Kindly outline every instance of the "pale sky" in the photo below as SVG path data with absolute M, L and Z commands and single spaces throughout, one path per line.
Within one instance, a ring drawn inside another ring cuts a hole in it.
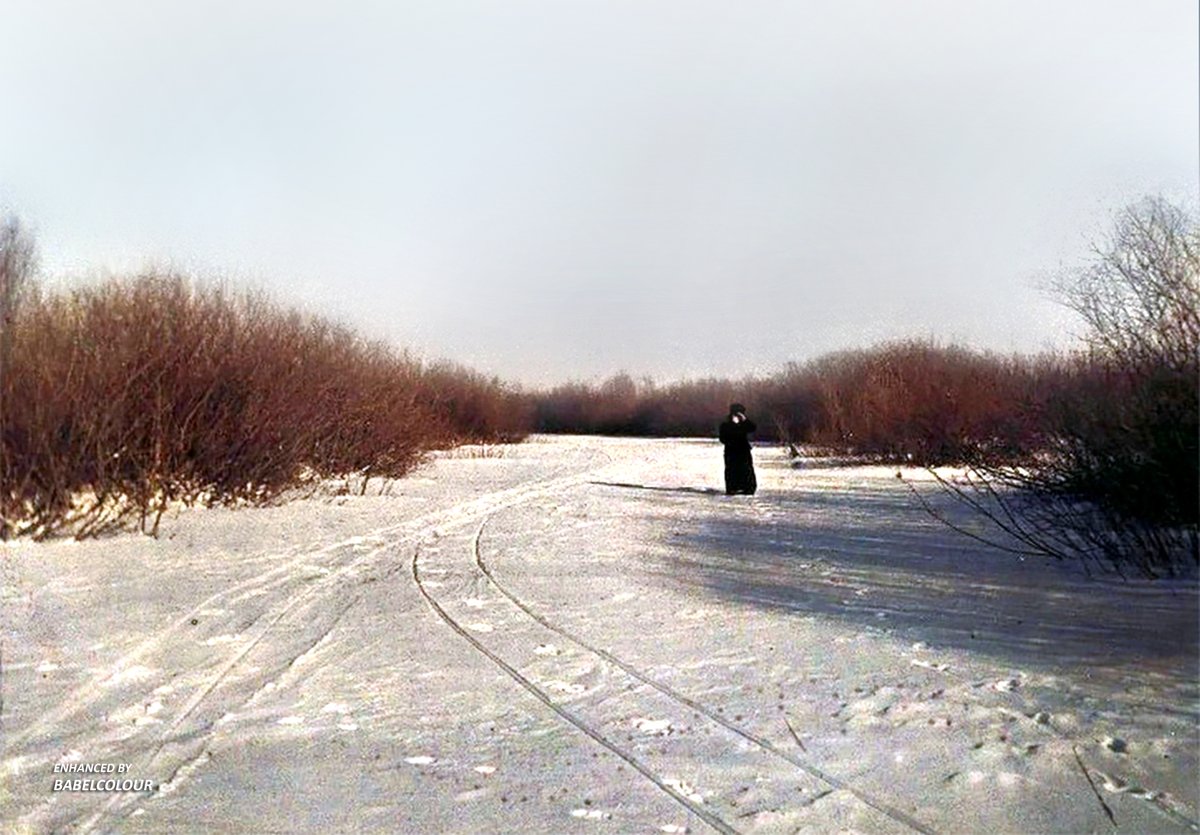
M 621 370 L 662 379 L 766 372 L 825 352 L 905 336 L 931 336 L 1004 352 L 1068 344 L 1074 321 L 1038 289 L 1039 279 L 1082 263 L 1118 208 L 1147 194 L 1162 194 L 1195 209 L 1200 178 L 1198 11 L 1194 0 L 829 0 L 822 2 L 595 0 L 236 2 L 5 0 L 0 15 L 0 211 L 15 212 L 36 231 L 46 274 L 79 278 L 156 263 L 267 289 L 281 301 L 325 313 L 430 358 L 449 358 L 527 385 L 595 378 Z

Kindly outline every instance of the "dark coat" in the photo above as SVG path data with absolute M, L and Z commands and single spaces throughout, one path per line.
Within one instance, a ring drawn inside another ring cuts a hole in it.
M 753 466 L 749 436 L 756 430 L 756 424 L 748 419 L 737 423 L 727 419 L 719 427 L 719 438 L 724 447 L 726 493 L 731 495 L 736 493 L 755 494 L 757 487 L 756 478 Z

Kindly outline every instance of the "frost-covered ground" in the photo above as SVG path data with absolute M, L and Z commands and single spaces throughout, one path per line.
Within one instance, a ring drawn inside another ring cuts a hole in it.
M 381 495 L 313 497 L 266 510 L 189 510 L 166 522 L 161 540 L 128 534 L 96 542 L 0 545 L 3 562 L 3 749 L 0 764 L 0 827 L 6 831 L 453 832 L 1028 832 L 1188 832 L 1200 816 L 1198 780 L 1198 598 L 1196 585 L 1086 580 L 1075 567 L 1024 560 L 974 544 L 925 515 L 891 468 L 791 468 L 777 449 L 756 449 L 761 489 L 753 499 L 720 494 L 720 449 L 714 442 L 537 438 L 494 454 L 449 453 Z M 156 790 L 127 793 L 52 792 L 56 768 L 71 763 L 128 765 L 121 779 L 151 780 Z M 918 485 L 965 524 L 977 524 L 924 481 Z

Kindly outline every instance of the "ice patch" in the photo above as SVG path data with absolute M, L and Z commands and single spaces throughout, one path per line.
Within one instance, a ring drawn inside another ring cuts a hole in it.
M 672 731 L 672 727 L 670 721 L 666 719 L 654 720 L 647 718 L 634 719 L 633 723 L 636 728 L 644 733 L 652 735 L 669 735 Z
M 482 622 L 467 624 L 467 628 L 477 632 L 486 633 L 494 632 L 494 627 L 489 624 Z
M 346 731 L 350 731 L 357 730 L 359 726 L 353 722 L 340 722 L 337 726 L 338 729 Z
M 704 802 L 703 796 L 693 787 L 684 781 L 676 778 L 667 778 L 662 782 L 666 785 L 693 802 L 703 804 Z
M 622 592 L 615 595 L 611 598 L 611 602 L 616 603 L 623 603 L 638 599 L 638 594 L 631 592 Z
M 496 767 L 488 765 L 482 765 L 474 767 L 474 771 L 481 774 L 488 775 L 495 773 Z
M 538 646 L 534 650 L 535 655 L 548 656 L 558 655 L 559 651 L 555 646 L 548 644 L 543 644 Z
M 59 665 L 49 661 L 45 661 L 36 668 L 37 673 L 48 673 L 59 669 Z
M 912 658 L 909 663 L 913 666 L 919 667 L 932 670 L 939 672 L 947 672 L 950 668 L 948 664 L 940 663 L 934 663 Z
M 481 608 L 486 605 L 486 601 L 478 598 L 468 598 L 463 601 L 466 606 L 473 608 Z
M 235 635 L 229 634 L 223 634 L 221 635 L 210 637 L 202 643 L 207 646 L 211 646 L 233 642 L 238 639 Z
M 611 817 L 610 813 L 595 809 L 578 808 L 571 811 L 571 816 L 579 819 L 594 820 L 603 820 Z
M 135 665 L 128 668 L 115 672 L 107 679 L 100 683 L 102 687 L 110 687 L 132 682 L 142 681 L 153 676 L 155 671 L 140 665 Z
M 435 757 L 424 755 L 417 755 L 419 756 L 406 757 L 404 761 L 409 764 L 414 765 L 429 765 L 435 763 L 436 761 Z
M 350 709 L 346 704 L 339 702 L 332 702 L 325 705 L 321 710 L 322 713 L 335 713 L 343 715 L 350 713 Z
M 659 831 L 673 835 L 685 835 L 689 830 L 684 826 L 672 824 L 668 824 L 660 827 Z

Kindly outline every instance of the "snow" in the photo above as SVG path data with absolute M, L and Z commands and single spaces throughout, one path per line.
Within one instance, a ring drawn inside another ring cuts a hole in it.
M 90 542 L 10 543 L 0 549 L 3 571 L 3 748 L 0 760 L 0 830 L 259 831 L 266 820 L 279 831 L 606 832 L 796 831 L 949 832 L 1112 830 L 1165 832 L 1190 831 L 1200 815 L 1199 597 L 1195 580 L 1164 583 L 1086 578 L 1077 566 L 1009 556 L 950 531 L 921 510 L 905 481 L 961 524 L 978 525 L 922 472 L 882 467 L 791 466 L 779 449 L 757 447 L 760 493 L 752 497 L 722 495 L 720 447 L 712 441 L 535 437 L 525 444 L 438 455 L 413 478 L 374 486 L 367 496 L 321 494 L 270 508 L 181 510 L 155 540 L 133 533 Z M 51 792 L 56 766 L 67 762 L 127 764 L 126 778 L 156 782 L 158 790 L 139 793 Z

